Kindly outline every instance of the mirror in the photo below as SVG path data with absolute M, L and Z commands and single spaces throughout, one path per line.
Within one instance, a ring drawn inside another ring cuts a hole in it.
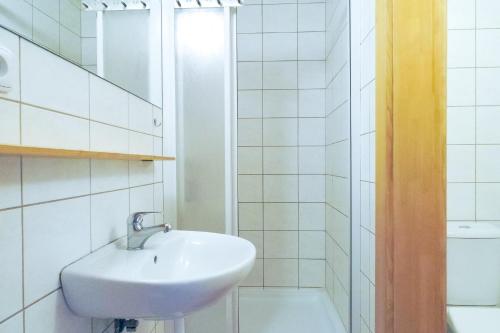
M 0 26 L 1 26 L 83 68 L 156 105 L 161 106 L 161 0 L 7 0 L 0 0 Z

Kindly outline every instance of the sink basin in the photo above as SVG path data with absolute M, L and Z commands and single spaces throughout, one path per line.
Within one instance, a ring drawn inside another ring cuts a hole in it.
M 69 306 L 77 315 L 94 318 L 178 319 L 215 302 L 222 297 L 248 275 L 254 263 L 256 251 L 252 243 L 240 238 L 222 234 L 188 231 L 172 231 L 166 234 L 158 233 L 149 239 L 142 250 L 130 251 L 126 249 L 125 240 L 111 244 L 66 267 L 61 274 L 63 292 Z

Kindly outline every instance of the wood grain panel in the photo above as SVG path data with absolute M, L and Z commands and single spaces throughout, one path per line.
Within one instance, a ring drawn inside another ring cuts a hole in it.
M 430 0 L 408 1 L 378 0 L 376 31 L 377 124 L 376 163 L 376 327 L 377 333 L 446 333 L 446 159 L 446 1 Z
M 99 159 L 122 160 L 139 160 L 143 161 L 164 160 L 175 160 L 174 157 L 159 156 L 151 155 L 125 154 L 119 153 L 73 150 L 24 146 L 12 145 L 0 145 L 0 154 L 5 155 L 16 155 L 39 156 L 63 158 L 88 159 Z

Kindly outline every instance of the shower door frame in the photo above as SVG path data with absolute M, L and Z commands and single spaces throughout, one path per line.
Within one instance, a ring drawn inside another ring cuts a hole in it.
M 376 138 L 376 331 L 382 333 L 397 333 L 446 332 L 446 90 L 446 1 L 436 0 L 403 1 L 391 0 L 377 0 L 376 37 Z

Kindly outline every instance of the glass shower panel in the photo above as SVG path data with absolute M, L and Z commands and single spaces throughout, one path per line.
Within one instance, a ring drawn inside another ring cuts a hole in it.
M 178 155 L 178 221 L 180 229 L 197 230 L 225 233 L 225 203 L 224 190 L 225 186 L 224 161 L 225 157 L 224 130 L 224 16 L 222 8 L 211 9 L 177 9 L 175 14 L 176 42 L 177 113 L 178 121 L 177 147 Z

